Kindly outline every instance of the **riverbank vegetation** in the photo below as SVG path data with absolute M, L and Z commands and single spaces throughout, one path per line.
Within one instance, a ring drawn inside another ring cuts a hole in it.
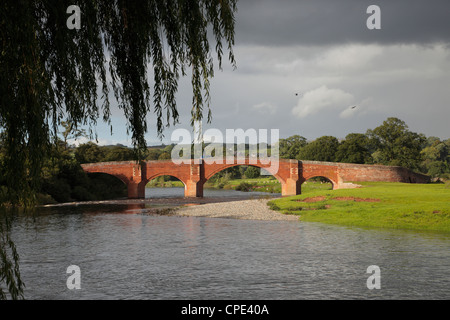
M 414 184 L 378 182 L 369 182 L 361 183 L 361 187 L 354 189 L 322 190 L 306 190 L 300 195 L 272 200 L 268 204 L 271 209 L 287 214 L 298 215 L 301 221 L 305 221 L 363 227 L 377 227 L 450 232 L 450 183 Z

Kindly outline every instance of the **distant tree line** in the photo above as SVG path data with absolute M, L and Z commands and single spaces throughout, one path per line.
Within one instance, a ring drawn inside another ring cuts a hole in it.
M 374 164 L 400 166 L 437 178 L 450 179 L 450 139 L 442 140 L 436 137 L 430 137 L 410 131 L 405 122 L 397 118 L 391 117 L 386 120 L 379 126 L 374 129 L 370 129 L 365 133 L 350 133 L 341 141 L 332 136 L 323 136 L 308 142 L 306 138 L 299 135 L 295 135 L 285 139 L 280 139 L 279 146 L 280 158 L 291 159 L 336 162 L 363 164 Z

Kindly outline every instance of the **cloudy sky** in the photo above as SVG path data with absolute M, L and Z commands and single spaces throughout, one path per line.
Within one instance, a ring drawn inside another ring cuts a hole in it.
M 412 131 L 445 139 L 450 137 L 450 4 L 448 0 L 341 0 L 240 0 L 236 17 L 236 41 L 234 49 L 238 67 L 234 71 L 228 63 L 224 63 L 223 71 L 217 71 L 211 83 L 213 121 L 210 125 L 203 124 L 203 129 L 216 128 L 225 133 L 225 129 L 278 129 L 281 139 L 297 134 L 311 140 L 328 134 L 342 139 L 349 133 L 363 133 L 380 125 L 387 117 L 397 117 L 406 122 Z M 97 129 L 100 144 L 119 143 L 130 145 L 131 139 L 126 133 L 125 122 L 121 112 L 113 112 L 113 136 L 107 126 L 99 125 Z M 171 131 L 177 128 L 189 129 L 191 93 L 190 79 L 181 79 L 178 100 L 181 124 L 166 130 L 164 143 L 170 143 Z M 371 21 L 372 13 L 367 13 L 367 8 L 374 4 L 379 6 L 381 29 L 368 30 L 367 19 Z M 149 145 L 161 144 L 156 135 L 154 116 L 150 114 L 148 119 L 149 129 L 147 140 Z

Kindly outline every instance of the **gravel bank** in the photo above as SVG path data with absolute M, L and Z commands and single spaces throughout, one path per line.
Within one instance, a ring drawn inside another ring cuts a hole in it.
M 253 200 L 234 201 L 218 203 L 211 203 L 199 205 L 195 205 L 181 208 L 176 211 L 174 215 L 185 216 L 208 217 L 221 218 L 243 219 L 254 220 L 283 220 L 298 221 L 298 216 L 286 215 L 276 211 L 270 210 L 266 203 L 270 200 L 264 199 L 257 199 Z

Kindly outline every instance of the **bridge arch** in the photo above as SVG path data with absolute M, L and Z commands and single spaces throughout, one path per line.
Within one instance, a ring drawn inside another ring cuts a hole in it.
M 242 164 L 232 163 L 234 164 L 229 164 L 217 165 L 211 170 L 206 173 L 205 174 L 205 181 L 203 182 L 206 182 L 216 174 L 229 168 L 239 166 L 250 166 L 255 167 L 266 170 L 267 171 L 278 180 L 281 184 L 285 184 L 285 180 L 277 173 L 279 172 L 275 173 L 271 172 L 267 166 L 259 164 Z
M 172 172 L 164 172 L 160 173 L 157 173 L 150 176 L 146 179 L 144 181 L 146 186 L 151 180 L 153 180 L 161 176 L 168 176 L 173 177 L 177 179 L 182 182 L 184 186 L 186 186 L 186 182 L 182 179 L 184 178 L 178 176 Z
M 104 199 L 112 199 L 120 197 L 121 198 L 127 195 L 128 191 L 128 185 L 126 181 L 117 175 L 109 173 L 101 172 L 86 172 L 87 175 L 95 185 L 95 189 L 97 189 L 97 194 L 101 194 Z
M 99 176 L 103 175 L 113 177 L 117 180 L 122 182 L 125 186 L 127 186 L 129 181 L 126 178 L 119 174 L 115 174 L 110 172 L 97 171 L 93 171 L 91 172 L 87 172 L 88 175 L 92 177 Z
M 186 191 L 186 182 L 182 180 L 182 179 L 172 172 L 171 173 L 163 172 L 162 173 L 158 173 L 154 174 L 147 179 L 144 180 L 145 188 L 147 188 L 147 186 L 150 182 L 151 181 L 156 179 L 159 177 L 171 177 L 176 179 L 181 182 L 182 182 L 183 186 L 183 195 L 179 194 L 180 190 L 176 190 L 176 192 L 174 192 L 173 196 L 178 197 L 183 197 Z M 152 185 L 149 189 L 149 198 L 153 197 L 152 196 L 152 187 L 158 187 L 158 185 Z M 145 198 L 147 194 L 147 190 L 144 194 L 144 198 Z M 177 187 L 176 189 L 182 189 Z
M 340 169 L 336 163 L 323 162 L 315 161 L 302 161 L 302 183 L 312 178 L 317 177 L 323 177 L 327 179 L 332 183 L 333 189 L 338 189 L 342 180 L 339 173 Z
M 329 177 L 319 174 L 305 178 L 302 182 L 302 184 L 303 184 L 309 180 L 316 178 L 324 178 L 331 183 L 332 187 L 333 190 L 337 189 L 337 181 Z

